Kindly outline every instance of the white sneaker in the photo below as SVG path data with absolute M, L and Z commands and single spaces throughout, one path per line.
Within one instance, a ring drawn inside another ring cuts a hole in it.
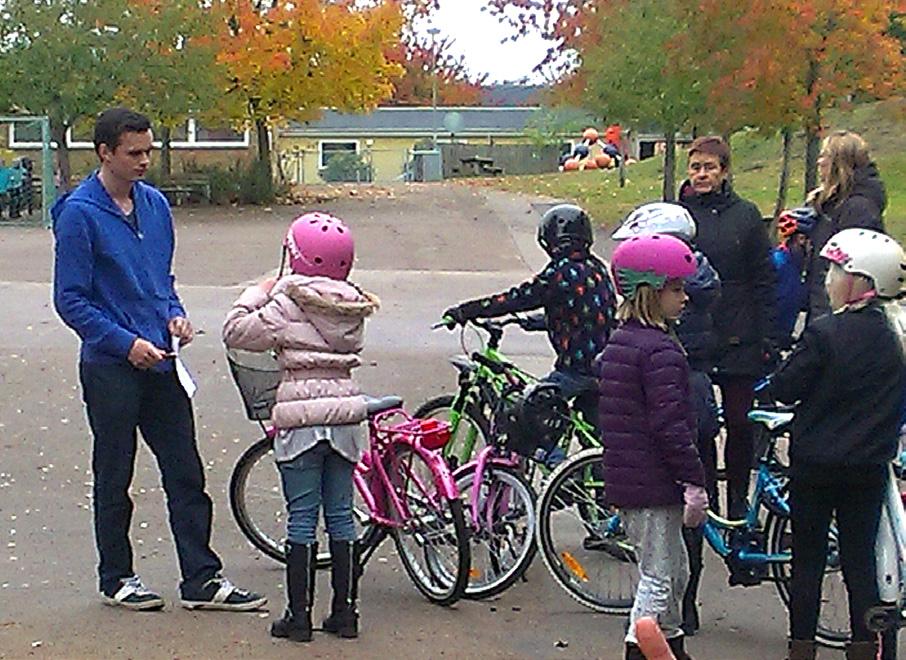
M 164 607 L 164 601 L 158 594 L 145 587 L 141 580 L 136 574 L 128 578 L 121 579 L 119 588 L 112 596 L 102 592 L 102 598 L 105 604 L 140 611 L 150 611 L 159 610 Z

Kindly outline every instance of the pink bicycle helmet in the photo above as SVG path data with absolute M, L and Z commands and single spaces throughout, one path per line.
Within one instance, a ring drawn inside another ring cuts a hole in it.
M 652 234 L 632 237 L 622 242 L 613 253 L 611 265 L 618 292 L 625 297 L 632 297 L 640 285 L 646 284 L 660 290 L 669 279 L 685 278 L 695 273 L 697 265 L 696 260 L 690 248 L 682 240 L 666 234 Z
M 350 272 L 354 256 L 354 244 L 352 235 L 349 229 L 340 219 L 322 212 L 313 212 L 304 214 L 293 221 L 286 235 L 284 246 L 289 254 L 289 264 L 293 273 L 309 276 L 322 276 L 337 280 L 345 280 Z

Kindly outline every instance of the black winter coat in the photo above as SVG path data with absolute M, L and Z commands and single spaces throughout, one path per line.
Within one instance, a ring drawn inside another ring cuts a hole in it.
M 690 211 L 697 225 L 696 245 L 707 257 L 719 275 L 721 283 L 721 297 L 711 309 L 716 337 L 715 359 L 715 374 L 760 378 L 764 373 L 765 340 L 775 339 L 775 273 L 771 258 L 771 245 L 766 226 L 757 207 L 734 192 L 728 182 L 724 182 L 720 190 L 698 196 L 687 180 L 680 189 L 680 203 Z
M 828 265 L 827 261 L 819 256 L 820 251 L 828 240 L 835 234 L 844 229 L 858 227 L 884 232 L 882 216 L 887 200 L 884 186 L 879 176 L 876 166 L 872 163 L 855 171 L 852 192 L 846 197 L 840 200 L 832 198 L 816 210 L 821 211 L 821 216 L 811 236 L 813 247 L 812 256 L 807 275 L 809 294 L 808 321 L 830 313 L 830 307 L 824 285 Z
M 897 337 L 879 303 L 873 302 L 861 308 L 823 316 L 813 321 L 806 329 L 789 357 L 771 378 L 770 393 L 781 401 L 789 403 L 799 402 L 793 424 L 790 451 L 791 467 L 794 472 L 816 466 L 847 469 L 883 465 L 895 456 L 906 388 L 906 366 Z
M 685 351 L 692 370 L 709 373 L 713 370 L 716 345 L 712 312 L 720 296 L 721 284 L 719 276 L 703 253 L 696 249 L 695 254 L 697 263 L 696 273 L 685 279 L 685 290 L 689 298 L 688 302 L 676 325 L 676 333 Z

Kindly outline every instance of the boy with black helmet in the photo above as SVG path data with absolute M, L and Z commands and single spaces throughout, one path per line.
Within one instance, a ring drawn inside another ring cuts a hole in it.
M 606 265 L 589 251 L 594 238 L 590 218 L 584 210 L 572 204 L 559 204 L 548 210 L 539 223 L 537 235 L 538 243 L 550 257 L 549 263 L 531 279 L 500 293 L 462 303 L 446 310 L 443 316 L 455 323 L 463 323 L 471 319 L 493 317 L 543 308 L 544 326 L 557 356 L 554 372 L 547 379 L 559 385 L 564 398 L 576 397 L 575 405 L 587 421 L 594 423 L 596 419 L 597 395 L 592 366 L 593 360 L 601 351 L 615 325 L 615 292 Z

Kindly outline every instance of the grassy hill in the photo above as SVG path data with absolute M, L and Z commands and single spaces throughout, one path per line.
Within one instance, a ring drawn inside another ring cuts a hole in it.
M 661 158 L 656 158 L 634 164 L 627 170 L 627 187 L 620 189 L 617 172 L 611 171 L 594 171 L 546 174 L 469 180 L 469 184 L 493 187 L 515 192 L 544 195 L 573 201 L 584 206 L 601 225 L 612 227 L 637 205 L 660 198 L 663 169 Z M 906 241 L 906 101 L 899 100 L 857 106 L 850 111 L 835 111 L 827 117 L 828 128 L 855 130 L 865 138 L 877 163 L 888 194 L 888 206 L 884 217 L 888 231 L 900 241 Z M 764 215 L 772 213 L 778 183 L 781 145 L 779 136 L 766 136 L 754 131 L 742 131 L 732 137 L 734 184 L 740 194 L 758 204 Z M 787 201 L 787 206 L 795 206 L 803 200 L 804 138 L 798 134 L 793 143 L 794 158 Z M 678 180 L 684 178 L 685 156 L 679 153 Z

